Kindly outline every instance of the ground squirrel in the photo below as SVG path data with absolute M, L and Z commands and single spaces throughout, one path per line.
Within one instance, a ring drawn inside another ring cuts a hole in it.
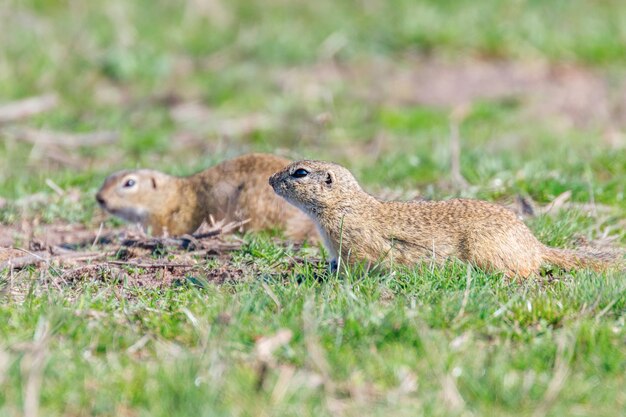
M 300 161 L 291 164 L 270 177 L 269 182 L 277 194 L 309 215 L 315 222 L 332 259 L 331 268 L 341 261 L 350 263 L 357 262 L 411 265 L 431 259 L 440 262 L 451 257 L 468 262 L 486 271 L 501 272 L 510 277 L 515 276 L 525 277 L 538 272 L 542 264 L 551 264 L 560 268 L 588 267 L 598 269 L 608 266 L 607 261 L 581 252 L 547 247 L 538 241 L 526 225 L 511 211 L 499 205 L 479 200 L 459 199 L 443 201 L 393 202 L 381 201 L 364 192 L 350 171 L 340 165 L 319 161 Z
M 120 171 L 108 176 L 95 197 L 101 207 L 112 214 L 131 222 L 139 223 L 156 235 L 177 235 L 193 233 L 210 215 L 216 220 L 236 221 L 250 219 L 244 226 L 245 230 L 260 230 L 272 228 L 283 228 L 287 237 L 300 240 L 309 237 L 314 239 L 317 234 L 314 224 L 302 213 L 275 195 L 267 183 L 268 176 L 289 164 L 289 160 L 271 154 L 248 154 L 224 162 L 188 177 L 176 177 L 158 171 L 145 169 Z

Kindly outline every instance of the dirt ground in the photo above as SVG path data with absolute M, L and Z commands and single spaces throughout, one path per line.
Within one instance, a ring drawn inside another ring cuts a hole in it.
M 202 279 L 208 282 L 220 283 L 241 278 L 244 270 L 229 263 L 229 253 L 241 247 L 243 241 L 231 233 L 230 228 L 214 227 L 192 235 L 175 238 L 152 238 L 131 226 L 121 229 L 90 228 L 81 225 L 55 224 L 34 227 L 26 221 L 20 227 L 2 226 L 0 232 L 4 240 L 0 249 L 0 270 L 5 270 L 11 276 L 18 271 L 44 269 L 55 271 L 54 281 L 69 285 L 77 281 L 113 279 L 123 277 L 137 287 L 160 288 L 182 283 L 202 284 L 194 276 L 201 272 Z M 209 258 L 217 262 L 210 268 L 200 265 Z M 16 245 L 7 245 L 7 236 L 12 236 Z

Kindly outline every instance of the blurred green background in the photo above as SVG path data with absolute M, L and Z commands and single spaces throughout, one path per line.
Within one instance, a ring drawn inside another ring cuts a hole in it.
M 52 189 L 43 184 L 48 177 L 62 188 L 75 187 L 86 193 L 93 192 L 108 172 L 123 167 L 157 167 L 179 175 L 189 173 L 236 154 L 256 150 L 281 153 L 288 156 L 331 159 L 349 166 L 373 190 L 390 187 L 444 196 L 449 172 L 450 113 L 461 113 L 462 173 L 474 187 L 465 193 L 489 198 L 522 192 L 543 203 L 570 189 L 575 201 L 593 201 L 624 206 L 626 97 L 623 65 L 626 59 L 626 8 L 618 1 L 438 1 L 222 1 L 218 0 L 160 1 L 6 1 L 0 5 L 0 102 L 8 103 L 28 97 L 54 93 L 59 103 L 50 110 L 33 117 L 0 125 L 0 195 L 9 200 Z M 76 135 L 110 131 L 119 137 L 117 143 L 82 147 L 32 144 L 42 132 Z

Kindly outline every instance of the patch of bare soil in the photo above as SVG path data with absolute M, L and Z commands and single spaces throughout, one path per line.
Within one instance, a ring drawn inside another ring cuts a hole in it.
M 26 223 L 14 226 L 2 225 L 2 235 L 18 237 L 11 244 L 0 247 L 0 281 L 13 283 L 14 278 L 21 272 L 38 271 L 42 283 L 58 287 L 69 286 L 88 281 L 108 281 L 136 287 L 161 288 L 177 285 L 201 285 L 242 279 L 244 272 L 241 268 L 230 264 L 230 252 L 239 248 L 243 241 L 230 233 L 240 227 L 241 223 L 219 224 L 210 227 L 204 224 L 195 234 L 178 237 L 150 237 L 131 228 L 123 230 L 114 230 L 99 228 L 90 228 L 80 225 L 57 224 L 34 228 Z M 208 258 L 215 261 L 207 265 Z
M 410 56 L 397 60 L 382 59 L 342 63 L 331 61 L 319 63 L 313 66 L 279 70 L 274 77 L 285 92 L 311 100 L 328 99 L 337 90 L 348 91 L 366 100 L 391 106 L 425 105 L 453 108 L 470 105 L 476 101 L 514 99 L 533 117 L 554 120 L 567 125 L 592 127 L 603 126 L 618 128 L 626 128 L 626 79 L 616 79 L 607 73 L 579 66 L 561 64 L 557 65 L 541 61 L 525 62 L 484 60 L 468 58 L 457 61 L 449 61 L 439 58 Z
M 112 234 L 113 230 L 103 230 L 95 229 L 79 224 L 57 223 L 52 224 L 40 225 L 35 221 L 24 221 L 19 224 L 7 225 L 0 225 L 0 247 L 23 246 L 31 250 L 40 250 L 40 248 L 59 246 L 63 247 L 80 245 L 83 246 L 95 244 L 99 234 L 103 239 L 107 236 Z

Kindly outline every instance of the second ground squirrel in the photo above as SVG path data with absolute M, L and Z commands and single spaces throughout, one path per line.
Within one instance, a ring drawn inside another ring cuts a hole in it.
M 550 264 L 565 269 L 580 267 L 603 269 L 609 265 L 608 261 L 582 252 L 548 247 L 541 243 L 513 212 L 499 205 L 479 200 L 459 199 L 444 201 L 392 202 L 381 201 L 364 192 L 352 174 L 345 168 L 337 164 L 319 161 L 298 161 L 271 176 L 269 181 L 276 193 L 309 215 L 315 222 L 332 259 L 331 266 L 339 261 L 351 263 L 358 262 L 411 265 L 424 261 L 433 260 L 437 262 L 452 258 L 468 262 L 486 271 L 501 272 L 510 277 L 515 276 L 527 277 L 538 272 L 543 264 Z
M 302 213 L 275 195 L 267 182 L 267 176 L 287 165 L 292 161 L 270 154 L 247 154 L 224 162 L 187 177 L 176 177 L 158 171 L 145 169 L 120 171 L 108 176 L 95 198 L 103 209 L 130 222 L 140 223 L 156 235 L 177 235 L 193 233 L 211 215 L 215 220 L 236 221 L 251 219 L 244 226 L 245 230 L 259 230 L 275 228 L 283 228 L 287 237 L 299 240 L 306 238 L 316 239 L 317 234 L 314 224 Z

